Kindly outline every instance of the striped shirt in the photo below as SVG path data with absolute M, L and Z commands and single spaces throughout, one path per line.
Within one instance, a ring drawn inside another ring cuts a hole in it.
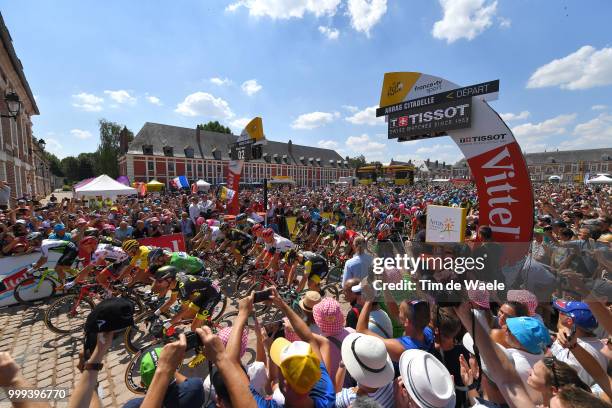
M 384 408 L 394 408 L 394 389 L 393 382 L 391 382 L 383 387 L 378 389 L 373 393 L 368 393 L 368 397 L 372 398 Z M 336 408 L 349 408 L 351 405 L 357 397 L 357 395 L 353 388 L 343 388 L 340 392 L 336 394 Z

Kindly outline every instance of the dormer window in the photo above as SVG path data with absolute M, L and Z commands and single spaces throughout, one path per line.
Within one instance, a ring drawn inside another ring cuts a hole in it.
M 316 158 L 317 165 L 321 166 L 321 158 Z
M 336 163 L 338 167 L 341 167 L 342 165 L 342 160 L 337 160 Z
M 271 161 L 271 156 L 267 153 L 263 153 L 262 156 L 263 160 L 268 163 L 272 162 Z
M 273 158 L 276 163 L 280 163 L 279 155 L 278 154 L 274 154 L 273 157 Z
M 335 165 L 335 164 L 334 160 L 330 159 L 329 162 L 330 166 L 334 167 Z
M 308 159 L 310 165 L 313 166 L 314 164 L 314 158 L 310 157 Z
M 171 157 L 173 156 L 173 147 L 169 146 L 164 146 L 163 148 L 163 152 L 164 156 Z
M 300 162 L 304 165 L 306 165 L 306 160 L 304 156 L 300 156 L 299 159 Z
M 215 149 L 212 150 L 212 154 L 214 159 L 217 160 L 221 160 L 221 151 L 215 148 Z
M 142 146 L 143 154 L 146 155 L 153 155 L 153 146 L 151 145 L 144 145 Z
M 286 164 L 288 164 L 288 157 L 287 155 L 283 155 L 282 157 L 282 161 Z
M 194 158 L 194 149 L 190 146 L 186 146 L 184 150 L 185 157 L 190 158 Z

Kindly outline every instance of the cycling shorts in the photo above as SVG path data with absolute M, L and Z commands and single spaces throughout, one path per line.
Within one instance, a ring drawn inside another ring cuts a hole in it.
M 74 243 L 70 242 L 65 247 L 60 258 L 57 261 L 56 265 L 61 266 L 71 266 L 75 260 L 78 254 L 78 248 Z

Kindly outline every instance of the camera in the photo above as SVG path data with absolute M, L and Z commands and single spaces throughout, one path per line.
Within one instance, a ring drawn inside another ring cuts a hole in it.
M 269 288 L 265 290 L 261 291 L 256 291 L 254 294 L 254 303 L 258 303 L 269 300 L 270 296 L 271 296 L 272 292 Z
M 186 333 L 186 350 L 191 350 L 203 346 L 201 339 L 197 333 L 193 332 L 188 332 L 190 333 Z

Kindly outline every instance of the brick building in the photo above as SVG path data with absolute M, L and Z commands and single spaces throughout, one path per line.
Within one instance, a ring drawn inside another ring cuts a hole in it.
M 599 173 L 612 173 L 612 148 L 602 148 L 600 149 L 593 149 L 562 151 L 557 151 L 530 153 L 526 153 L 525 156 L 531 180 L 535 182 L 541 182 L 548 181 L 551 176 L 559 176 L 562 183 L 567 182 L 583 182 L 586 175 L 594 176 Z M 453 178 L 470 178 L 470 171 L 466 161 L 463 159 L 453 166 Z
M 12 43 L 12 39 L 3 19 L 0 13 L 0 39 L 2 46 L 0 53 L 0 112 L 2 116 L 0 120 L 0 180 L 7 182 L 11 188 L 11 198 L 14 205 L 14 200 L 28 194 L 32 196 L 42 196 L 47 194 L 49 187 L 45 188 L 44 183 L 37 183 L 37 169 L 34 163 L 34 149 L 41 147 L 32 135 L 32 127 L 31 116 L 39 114 L 38 108 L 24 73 L 23 67 L 16 53 Z M 8 93 L 15 93 L 21 103 L 21 107 L 17 116 L 10 118 L 8 106 L 5 98 Z
M 202 179 L 212 184 L 225 183 L 227 175 L 227 166 L 230 159 L 228 146 L 238 139 L 234 135 L 146 122 L 129 146 L 123 140 L 125 154 L 119 159 L 120 174 L 127 175 L 130 181 L 142 181 L 147 182 L 155 179 L 169 186 L 169 180 L 178 176 L 185 175 L 191 182 Z M 332 150 L 280 142 L 269 141 L 263 147 L 263 155 L 261 159 L 245 162 L 241 182 L 261 182 L 265 177 L 269 180 L 276 177 L 291 178 L 298 185 L 316 186 L 325 184 L 343 177 L 354 175 L 354 171 L 338 153 Z

